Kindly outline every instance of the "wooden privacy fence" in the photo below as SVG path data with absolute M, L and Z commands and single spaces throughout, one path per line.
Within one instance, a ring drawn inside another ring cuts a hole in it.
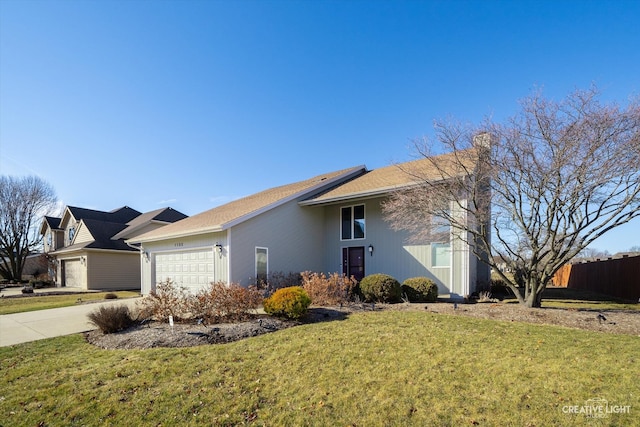
M 565 265 L 557 272 L 553 279 L 554 286 L 564 287 L 591 291 L 603 294 L 636 301 L 640 300 L 640 256 L 626 257 Z

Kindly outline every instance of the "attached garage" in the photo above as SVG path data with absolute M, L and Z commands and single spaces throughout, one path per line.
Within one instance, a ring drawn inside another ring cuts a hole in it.
M 155 283 L 162 282 L 169 279 L 178 285 L 186 288 L 195 293 L 199 290 L 215 280 L 214 261 L 214 252 L 213 248 L 206 248 L 202 249 L 198 249 L 170 252 L 161 252 L 155 254 Z
M 63 286 L 72 287 L 86 288 L 86 284 L 84 278 L 85 274 L 85 270 L 82 264 L 80 258 L 76 259 L 64 260 L 62 262 Z

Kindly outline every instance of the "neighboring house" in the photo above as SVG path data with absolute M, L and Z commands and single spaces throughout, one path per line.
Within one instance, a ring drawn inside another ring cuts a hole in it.
M 408 174 L 395 165 L 369 171 L 363 165 L 314 177 L 308 180 L 266 190 L 212 209 L 131 239 L 130 243 L 140 244 L 143 261 L 141 291 L 146 294 L 155 289 L 157 283 L 169 279 L 193 291 L 213 282 L 219 281 L 247 286 L 267 277 L 270 272 L 291 272 L 310 271 L 330 273 L 339 272 L 360 278 L 373 273 L 386 273 L 401 281 L 414 276 L 427 276 L 436 281 L 440 292 L 464 296 L 474 292 L 477 283 L 489 281 L 489 268 L 475 257 L 466 245 L 455 239 L 438 243 L 409 244 L 407 233 L 393 231 L 383 219 L 381 204 L 392 191 L 417 184 Z M 404 164 L 414 167 L 428 167 L 429 161 L 424 159 Z
M 139 289 L 141 279 L 140 250 L 127 244 L 125 240 L 148 232 L 185 218 L 185 215 L 171 208 L 164 208 L 143 214 L 127 206 L 108 212 L 67 206 L 61 218 L 45 217 L 41 226 L 40 232 L 44 240 L 44 250 L 52 262 L 50 272 L 58 286 L 68 286 L 94 290 Z

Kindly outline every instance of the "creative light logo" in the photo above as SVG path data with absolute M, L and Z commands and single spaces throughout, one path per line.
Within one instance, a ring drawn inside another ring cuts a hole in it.
M 566 414 L 572 414 L 583 415 L 587 418 L 604 418 L 608 417 L 612 414 L 630 414 L 631 409 L 631 405 L 609 405 L 609 403 L 606 399 L 598 398 L 593 398 L 585 401 L 585 405 L 566 405 L 562 407 L 562 412 Z

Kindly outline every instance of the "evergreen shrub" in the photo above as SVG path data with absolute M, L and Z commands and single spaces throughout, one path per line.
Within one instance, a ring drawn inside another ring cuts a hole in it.
M 306 314 L 308 308 L 311 303 L 311 299 L 303 288 L 298 286 L 277 289 L 270 297 L 264 300 L 263 304 L 264 310 L 267 314 L 292 319 L 297 319 Z
M 359 284 L 360 291 L 364 299 L 369 302 L 390 303 L 400 302 L 401 296 L 401 285 L 396 279 L 391 276 L 385 274 L 377 273 L 364 277 Z
M 438 295 L 438 288 L 434 281 L 426 277 L 413 277 L 405 280 L 402 285 L 402 293 L 407 296 L 410 302 L 422 303 L 431 302 L 436 302 Z

